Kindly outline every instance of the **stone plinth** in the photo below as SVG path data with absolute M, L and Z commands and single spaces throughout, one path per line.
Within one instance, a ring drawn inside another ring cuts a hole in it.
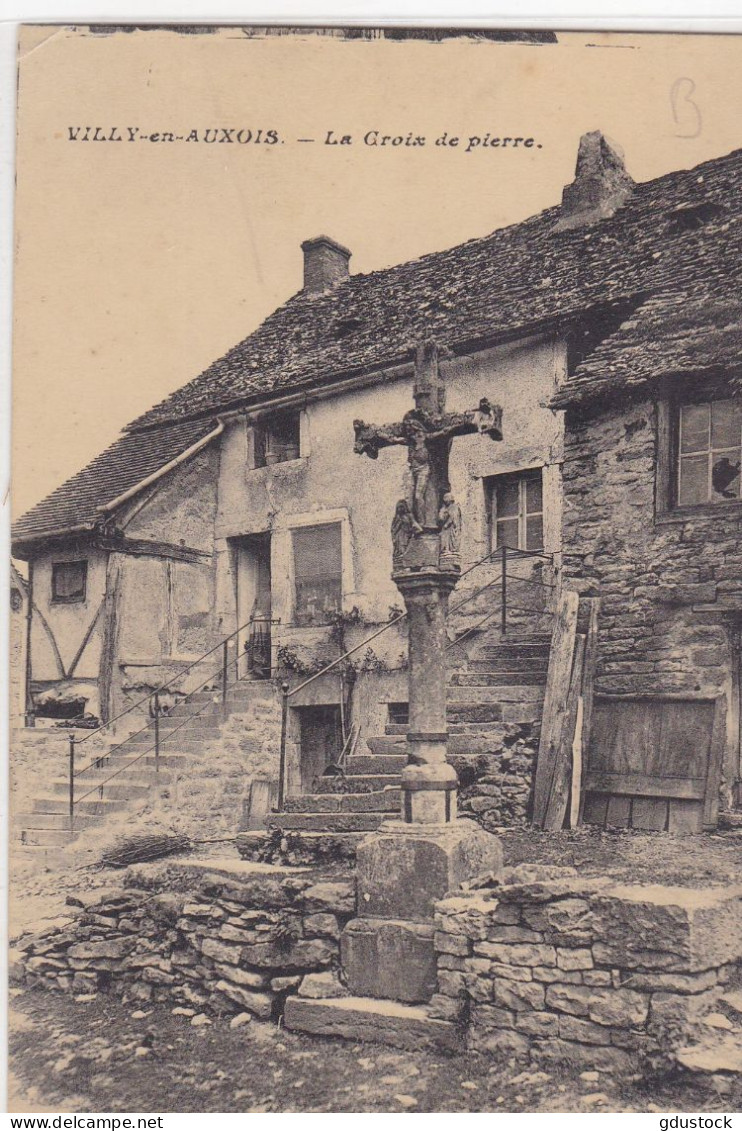
M 358 908 L 361 915 L 381 918 L 432 921 L 435 902 L 465 881 L 485 872 L 499 872 L 502 867 L 502 850 L 499 840 L 471 821 L 459 820 L 451 824 L 435 825 L 411 825 L 400 822 L 387 822 L 379 831 L 362 842 L 357 851 Z
M 437 988 L 437 964 L 433 942 L 434 924 L 372 919 L 353 919 L 346 927 L 341 939 L 341 959 L 349 992 L 353 995 L 392 999 L 409 1003 L 428 1002 Z

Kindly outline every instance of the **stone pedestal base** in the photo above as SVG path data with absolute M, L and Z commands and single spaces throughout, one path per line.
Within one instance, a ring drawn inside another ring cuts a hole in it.
M 448 824 L 422 825 L 388 822 L 361 843 L 357 851 L 358 912 L 360 916 L 399 920 L 432 921 L 435 902 L 465 881 L 485 872 L 499 872 L 502 867 L 502 850 L 499 840 L 469 820 L 458 820 Z
M 352 995 L 388 999 L 410 1003 L 428 1002 L 437 989 L 436 955 L 433 942 L 434 924 L 382 919 L 360 918 L 348 922 L 341 937 L 341 960 L 348 989 Z

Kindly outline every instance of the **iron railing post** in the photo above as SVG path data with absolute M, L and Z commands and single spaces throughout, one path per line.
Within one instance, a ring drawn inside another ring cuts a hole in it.
M 504 542 L 501 548 L 501 599 L 502 603 L 501 616 L 501 626 L 502 634 L 505 635 L 507 630 L 507 546 Z
M 70 833 L 74 833 L 74 806 L 75 802 L 74 795 L 75 750 L 75 736 L 72 732 L 69 736 L 69 819 Z
M 222 668 L 222 703 L 225 704 L 227 699 L 228 665 L 228 643 L 226 638 L 223 643 Z
M 286 740 L 288 708 L 289 686 L 288 682 L 282 682 L 282 707 L 279 775 L 277 805 L 279 812 L 283 808 L 285 789 L 286 761 Z
M 160 710 L 159 691 L 154 692 L 154 724 L 155 746 L 155 769 L 157 775 L 159 772 L 159 724 Z

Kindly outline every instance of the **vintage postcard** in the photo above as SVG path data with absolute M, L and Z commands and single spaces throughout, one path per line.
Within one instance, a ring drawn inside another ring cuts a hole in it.
M 133 1127 L 177 1127 L 177 1113 L 344 1112 L 736 1112 L 742 1107 L 742 308 L 738 290 L 742 263 L 742 39 L 736 36 L 453 29 L 97 26 L 26 26 L 19 29 L 14 327 L 10 735 L 10 1107 L 17 1113 L 127 1113 Z

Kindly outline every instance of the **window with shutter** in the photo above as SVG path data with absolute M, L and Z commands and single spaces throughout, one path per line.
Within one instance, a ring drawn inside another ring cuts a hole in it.
M 84 601 L 86 593 L 87 561 L 81 561 L 52 563 L 52 602 L 65 602 Z
M 333 614 L 342 610 L 342 570 L 341 527 L 339 523 L 295 528 L 292 533 L 294 562 L 295 603 L 295 621 L 299 624 L 326 624 Z

